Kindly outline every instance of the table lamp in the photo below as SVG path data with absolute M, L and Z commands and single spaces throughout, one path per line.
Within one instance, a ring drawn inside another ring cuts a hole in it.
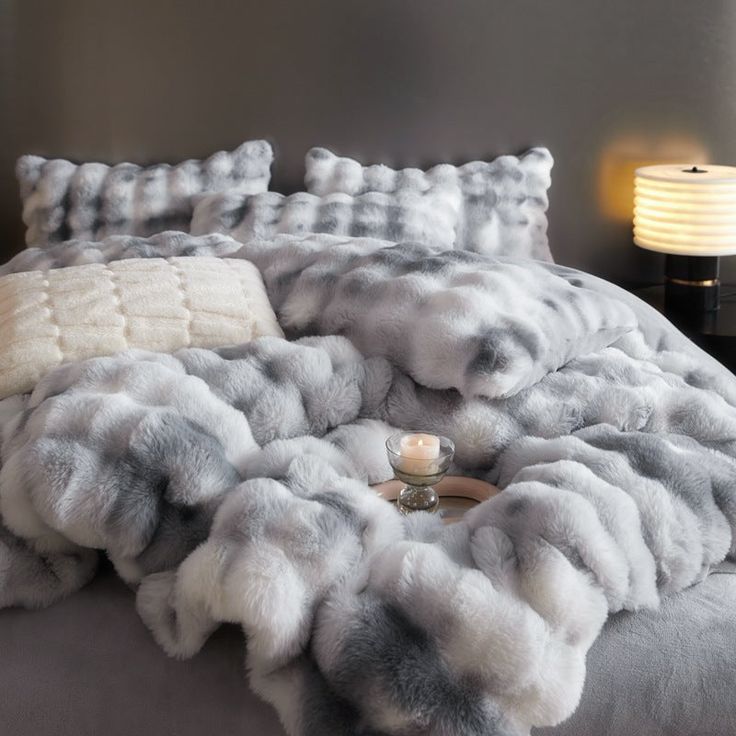
M 713 165 L 696 166 L 684 165 L 656 165 L 637 169 L 635 173 L 634 242 L 638 247 L 666 254 L 665 275 L 665 306 L 670 311 L 713 311 L 719 308 L 720 287 L 719 276 L 719 256 L 736 254 L 736 167 Z

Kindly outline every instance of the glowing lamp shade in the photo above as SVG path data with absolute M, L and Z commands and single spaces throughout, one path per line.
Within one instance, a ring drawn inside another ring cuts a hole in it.
M 668 254 L 688 256 L 718 256 L 736 254 L 736 167 L 712 165 L 697 167 L 686 165 L 656 165 L 637 169 L 635 177 L 634 224 L 634 242 L 642 248 Z

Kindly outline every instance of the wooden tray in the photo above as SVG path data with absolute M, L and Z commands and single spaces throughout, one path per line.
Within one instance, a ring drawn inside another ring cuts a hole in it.
M 500 489 L 493 485 L 481 480 L 459 476 L 446 476 L 439 483 L 434 486 L 440 497 L 440 507 L 438 512 L 446 523 L 451 523 L 459 520 L 466 511 L 481 502 L 499 493 Z M 390 501 L 395 501 L 400 491 L 405 485 L 402 481 L 396 479 L 372 486 L 377 494 Z

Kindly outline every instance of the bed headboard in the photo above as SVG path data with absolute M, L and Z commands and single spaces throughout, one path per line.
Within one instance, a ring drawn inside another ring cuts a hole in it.
M 459 162 L 546 144 L 555 156 L 550 213 L 550 241 L 557 260 L 618 280 L 645 281 L 660 275 L 658 257 L 633 248 L 630 232 L 631 172 L 637 163 L 675 159 L 736 160 L 736 6 L 727 0 L 701 4 L 685 0 L 623 0 L 587 3 L 576 0 L 371 0 L 268 0 L 6 0 L 0 3 L 1 68 L 0 239 L 3 260 L 22 247 L 20 209 L 13 169 L 15 157 L 26 152 L 84 160 L 153 162 L 203 156 L 253 137 L 268 137 L 278 154 L 272 187 L 284 190 L 301 189 L 304 152 L 315 144 L 368 161 L 420 166 L 446 160 Z

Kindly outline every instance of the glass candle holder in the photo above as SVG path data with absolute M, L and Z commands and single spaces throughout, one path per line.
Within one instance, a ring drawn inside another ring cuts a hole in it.
M 416 511 L 427 511 L 433 513 L 439 508 L 439 496 L 433 486 L 443 478 L 450 466 L 455 450 L 453 442 L 445 437 L 415 432 L 399 432 L 389 437 L 386 443 L 388 458 L 396 477 L 406 484 L 397 497 L 397 508 L 404 514 Z

